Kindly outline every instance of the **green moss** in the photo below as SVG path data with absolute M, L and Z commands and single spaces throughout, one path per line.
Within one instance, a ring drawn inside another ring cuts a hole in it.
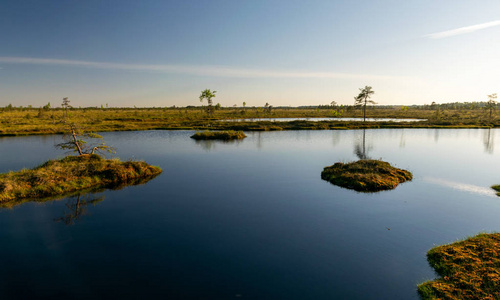
M 442 278 L 422 283 L 418 287 L 418 291 L 422 298 L 426 300 L 431 299 L 500 299 L 500 233 L 495 233 L 491 234 L 482 234 L 454 243 L 433 248 L 427 254 L 427 258 L 430 264 Z
M 51 197 L 91 188 L 104 187 L 111 187 L 134 183 L 142 179 L 151 178 L 161 173 L 161 169 L 141 161 L 129 161 L 123 162 L 117 159 L 104 159 L 97 155 L 86 155 L 82 156 L 69 156 L 62 159 L 48 161 L 33 169 L 26 169 L 16 172 L 12 172 L 0 174 L 0 205 L 4 206 L 8 203 L 14 203 L 22 200 L 28 198 L 32 199 L 39 198 Z
M 190 137 L 197 140 L 227 140 L 225 141 L 231 140 L 242 139 L 246 137 L 246 135 L 241 131 L 235 131 L 229 130 L 231 131 L 210 131 L 198 132 L 194 134 L 194 135 Z
M 398 184 L 412 179 L 412 174 L 408 171 L 392 167 L 389 163 L 378 160 L 359 160 L 359 161 L 348 163 L 336 163 L 331 166 L 325 167 L 321 175 L 322 179 L 326 180 L 336 185 L 362 192 L 374 192 L 384 190 L 394 189 Z
M 493 185 L 491 188 L 495 190 L 496 192 L 497 190 L 497 196 L 500 196 L 500 185 Z

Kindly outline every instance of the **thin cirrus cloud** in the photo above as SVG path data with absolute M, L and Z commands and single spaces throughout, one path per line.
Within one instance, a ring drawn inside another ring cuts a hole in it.
M 470 33 L 480 30 L 492 27 L 499 26 L 500 24 L 500 20 L 496 20 L 498 21 L 494 21 L 475 25 L 471 26 L 463 27 L 447 31 L 434 33 L 423 36 L 433 39 L 440 39 L 449 37 L 459 35 Z
M 312 78 L 355 79 L 401 79 L 401 77 L 378 75 L 354 74 L 348 73 L 297 71 L 280 71 L 237 68 L 218 66 L 195 66 L 171 65 L 131 64 L 100 62 L 73 60 L 55 59 L 16 57 L 0 57 L 0 63 L 14 64 L 50 65 L 63 66 L 82 67 L 100 69 L 126 70 L 137 71 L 150 71 L 200 76 L 223 77 L 254 78 Z

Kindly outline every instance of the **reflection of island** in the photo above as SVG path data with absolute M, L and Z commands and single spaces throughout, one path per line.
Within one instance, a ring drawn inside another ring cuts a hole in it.
M 82 193 L 77 195 L 69 198 L 66 204 L 67 209 L 64 213 L 64 216 L 53 220 L 57 222 L 62 222 L 66 225 L 72 225 L 82 216 L 87 214 L 87 206 L 90 204 L 94 205 L 104 200 L 104 196 L 95 197 L 91 194 L 87 194 L 82 197 Z
M 490 154 L 493 154 L 494 150 L 494 130 L 492 133 L 491 128 L 488 128 L 486 132 L 485 130 L 483 137 L 483 141 L 485 149 L 485 153 L 486 152 Z
M 362 138 L 359 140 L 357 140 L 354 146 L 354 154 L 360 159 L 368 159 L 369 157 L 367 152 L 371 150 L 373 148 L 370 146 L 366 147 L 366 129 L 363 129 L 362 132 Z
M 195 143 L 201 147 L 204 150 L 208 152 L 209 152 L 215 148 L 217 144 L 238 144 L 242 142 L 242 140 L 220 141 L 222 140 L 195 140 Z

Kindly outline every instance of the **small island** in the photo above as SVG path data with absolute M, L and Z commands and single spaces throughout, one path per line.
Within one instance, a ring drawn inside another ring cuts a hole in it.
M 418 286 L 418 291 L 423 300 L 434 299 L 500 299 L 500 233 L 494 233 L 492 234 L 480 234 L 462 241 L 457 242 L 447 245 L 439 246 L 432 249 L 427 253 L 427 258 L 430 264 L 442 278 L 431 281 L 424 282 Z
M 50 160 L 35 168 L 31 169 L 24 169 L 20 171 L 0 174 L 0 204 L 4 204 L 29 199 L 43 198 L 61 195 L 69 194 L 76 191 L 93 188 L 112 187 L 129 184 L 133 184 L 138 181 L 152 178 L 162 172 L 161 168 L 150 165 L 142 161 L 127 161 L 123 162 L 118 159 L 105 159 L 96 154 L 85 154 L 78 156 L 68 156 L 62 159 Z
M 192 136 L 190 137 L 196 140 L 222 140 L 226 141 L 243 139 L 247 137 L 246 136 L 242 131 L 236 131 L 231 130 L 227 131 L 209 131 L 197 132 Z
M 496 195 L 499 196 L 500 196 L 500 185 L 494 185 L 490 187 L 495 190 L 497 192 Z
M 344 163 L 338 162 L 331 166 L 325 167 L 321 174 L 321 178 L 330 182 L 335 185 L 362 192 L 375 192 L 385 190 L 394 189 L 398 184 L 412 179 L 412 174 L 411 172 L 393 167 L 389 163 L 379 160 L 363 159 L 358 161 L 349 163 Z

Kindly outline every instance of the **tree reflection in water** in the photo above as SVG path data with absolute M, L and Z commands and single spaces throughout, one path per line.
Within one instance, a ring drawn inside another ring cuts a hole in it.
M 362 136 L 361 138 L 356 140 L 354 146 L 354 154 L 360 159 L 369 159 L 368 153 L 372 148 L 372 146 L 367 146 L 366 143 L 366 129 L 362 129 Z
M 485 149 L 485 153 L 486 152 L 490 154 L 493 154 L 494 150 L 494 131 L 492 132 L 491 128 L 488 128 L 486 132 L 485 130 L 483 137 L 483 141 Z
M 79 194 L 69 198 L 65 205 L 67 209 L 62 217 L 53 220 L 57 222 L 62 222 L 66 225 L 73 225 L 81 217 L 87 214 L 87 205 L 94 205 L 104 200 L 105 198 L 104 196 L 96 197 L 92 194 Z

